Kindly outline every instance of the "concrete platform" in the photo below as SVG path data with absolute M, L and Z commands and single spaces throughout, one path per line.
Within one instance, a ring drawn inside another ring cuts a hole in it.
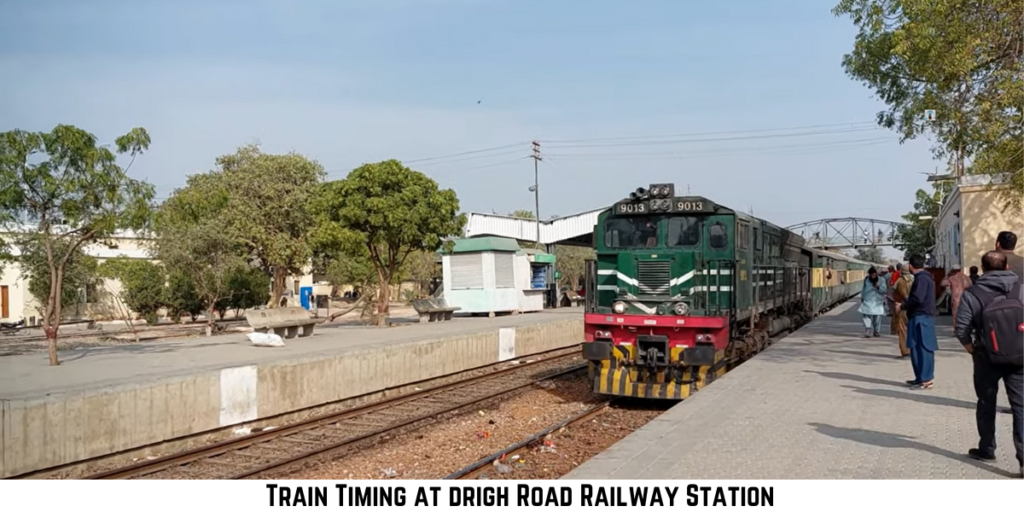
M 966 451 L 978 445 L 971 359 L 952 336 L 951 317 L 940 317 L 935 388 L 925 391 L 911 390 L 904 382 L 914 377 L 909 359 L 898 359 L 898 339 L 890 334 L 886 319 L 882 338 L 864 339 L 857 309 L 859 301 L 854 300 L 824 315 L 673 408 L 564 477 L 568 479 L 984 479 L 1014 477 L 1019 474 L 1011 436 L 1012 416 L 1001 412 L 997 416 L 998 462 L 989 464 L 967 459 Z M 1009 407 L 1001 386 L 999 407 Z
M 243 334 L 92 348 L 61 352 L 62 366 L 49 367 L 44 352 L 0 358 L 0 477 L 8 477 L 304 409 L 426 379 L 435 378 L 529 354 L 568 346 L 583 341 L 582 308 L 568 308 L 521 315 L 492 318 L 458 317 L 450 321 L 383 328 L 318 326 L 313 337 L 288 339 L 284 348 L 255 348 Z

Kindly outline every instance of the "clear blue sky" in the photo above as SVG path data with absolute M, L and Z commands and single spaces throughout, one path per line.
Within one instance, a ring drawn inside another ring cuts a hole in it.
M 147 127 L 153 138 L 151 152 L 132 167 L 132 174 L 154 183 L 163 198 L 183 184 L 185 175 L 210 169 L 215 157 L 256 139 L 270 152 L 299 151 L 321 162 L 334 178 L 362 163 L 389 158 L 414 160 L 519 143 L 513 148 L 409 164 L 458 192 L 464 211 L 504 212 L 533 206 L 533 167 L 526 157 L 531 139 L 541 139 L 547 160 L 541 164 L 541 214 L 546 218 L 609 205 L 637 186 L 665 181 L 783 225 L 819 218 L 855 215 L 895 220 L 912 207 L 914 190 L 925 186 L 923 172 L 935 169 L 925 140 L 899 146 L 894 134 L 881 130 L 752 139 L 736 134 L 699 137 L 733 139 L 683 142 L 679 137 L 657 144 L 607 146 L 601 143 L 557 144 L 556 140 L 720 132 L 871 122 L 882 106 L 867 88 L 846 78 L 839 62 L 854 40 L 852 22 L 831 15 L 832 2 L 819 0 L 633 1 L 573 0 L 350 0 L 289 2 L 225 0 L 125 1 L 103 0 L 0 1 L 0 129 L 49 130 L 55 123 L 73 123 L 109 140 L 135 126 Z

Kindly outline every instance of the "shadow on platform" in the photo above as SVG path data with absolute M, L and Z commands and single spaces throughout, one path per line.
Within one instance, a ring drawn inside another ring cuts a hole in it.
M 818 423 L 809 423 L 808 425 L 814 427 L 818 433 L 833 438 L 847 440 L 887 449 L 912 449 L 922 451 L 954 460 L 967 463 L 978 468 L 1000 476 L 1014 478 L 1015 474 L 969 458 L 964 454 L 960 454 L 941 448 L 917 441 L 910 437 L 884 432 L 853 428 L 847 428 Z

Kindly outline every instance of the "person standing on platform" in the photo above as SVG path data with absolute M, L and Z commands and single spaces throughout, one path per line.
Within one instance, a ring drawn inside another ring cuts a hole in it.
M 974 367 L 974 385 L 977 397 L 976 417 L 979 439 L 978 448 L 970 449 L 968 455 L 976 460 L 990 461 L 995 459 L 996 403 L 1000 380 L 1004 383 L 1013 418 L 1012 432 L 1017 459 L 1024 476 L 1024 362 L 1021 355 L 1024 350 L 1024 341 L 1019 332 L 1024 320 L 1020 301 L 1024 302 L 1024 294 L 1015 274 L 1008 270 L 1004 253 L 992 250 L 981 259 L 984 272 L 975 286 L 965 292 L 958 316 L 955 333 L 958 340 L 972 356 Z
M 980 276 L 979 275 L 979 270 L 977 266 L 971 266 L 969 270 L 970 274 L 969 277 L 972 281 L 972 285 L 977 282 Z
M 894 332 L 899 338 L 900 358 L 905 358 L 911 354 L 907 346 L 907 325 L 908 321 L 906 312 L 901 310 L 898 305 L 906 300 L 909 296 L 913 281 L 913 275 L 908 269 L 902 268 L 900 271 L 900 276 L 893 288 L 894 312 L 892 322 L 892 328 Z
M 1009 231 L 1004 231 L 997 234 L 996 246 L 996 250 L 1003 253 L 1006 258 L 1007 264 L 1007 269 L 1017 275 L 1019 282 L 1024 282 L 1024 258 L 1014 253 L 1017 242 L 1017 236 L 1013 233 Z
M 868 275 L 864 280 L 861 295 L 861 303 L 859 311 L 862 315 L 865 331 L 864 338 L 880 337 L 879 331 L 881 326 L 881 319 L 885 312 L 886 282 L 877 274 L 877 270 L 872 266 L 868 271 Z
M 907 347 L 910 351 L 910 355 L 915 378 L 907 382 L 912 388 L 925 390 L 933 388 L 934 372 L 934 352 L 938 349 L 934 318 L 937 312 L 935 301 L 935 283 L 930 273 L 924 270 L 924 256 L 914 255 L 909 259 L 909 266 L 914 278 L 909 295 L 906 300 L 896 306 L 907 313 Z
M 962 273 L 961 265 L 953 265 L 951 274 L 944 279 L 942 284 L 948 288 L 951 296 L 951 312 L 953 319 L 955 328 L 957 320 L 957 310 L 960 303 L 963 292 L 972 285 L 970 278 Z
M 887 296 L 887 305 L 888 309 L 887 313 L 894 319 L 896 316 L 895 303 L 894 296 L 896 284 L 901 276 L 901 264 L 898 263 L 894 266 L 890 266 L 890 272 L 887 277 L 887 285 L 888 289 Z M 895 322 L 891 322 L 890 325 L 891 334 L 898 334 L 896 330 Z

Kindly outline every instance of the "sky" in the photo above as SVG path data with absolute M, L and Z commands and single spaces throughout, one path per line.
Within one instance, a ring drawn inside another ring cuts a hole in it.
M 896 221 L 912 208 L 915 189 L 926 187 L 924 174 L 944 166 L 932 159 L 927 139 L 900 144 L 895 133 L 874 126 L 875 114 L 884 108 L 869 88 L 846 77 L 840 62 L 857 33 L 851 21 L 831 15 L 832 2 L 817 0 L 731 0 L 716 2 L 681 0 L 310 0 L 299 2 L 260 0 L 146 0 L 0 0 L 0 129 L 47 131 L 60 122 L 82 127 L 106 142 L 138 125 L 148 130 L 154 143 L 131 168 L 131 174 L 154 184 L 161 199 L 170 195 L 188 175 L 213 169 L 215 158 L 253 141 L 269 153 L 296 151 L 320 162 L 333 180 L 364 163 L 396 158 L 458 192 L 462 211 L 503 213 L 534 207 L 530 141 L 540 141 L 540 206 L 542 219 L 608 206 L 639 186 L 664 182 L 784 226 L 826 217 L 865 217 Z

